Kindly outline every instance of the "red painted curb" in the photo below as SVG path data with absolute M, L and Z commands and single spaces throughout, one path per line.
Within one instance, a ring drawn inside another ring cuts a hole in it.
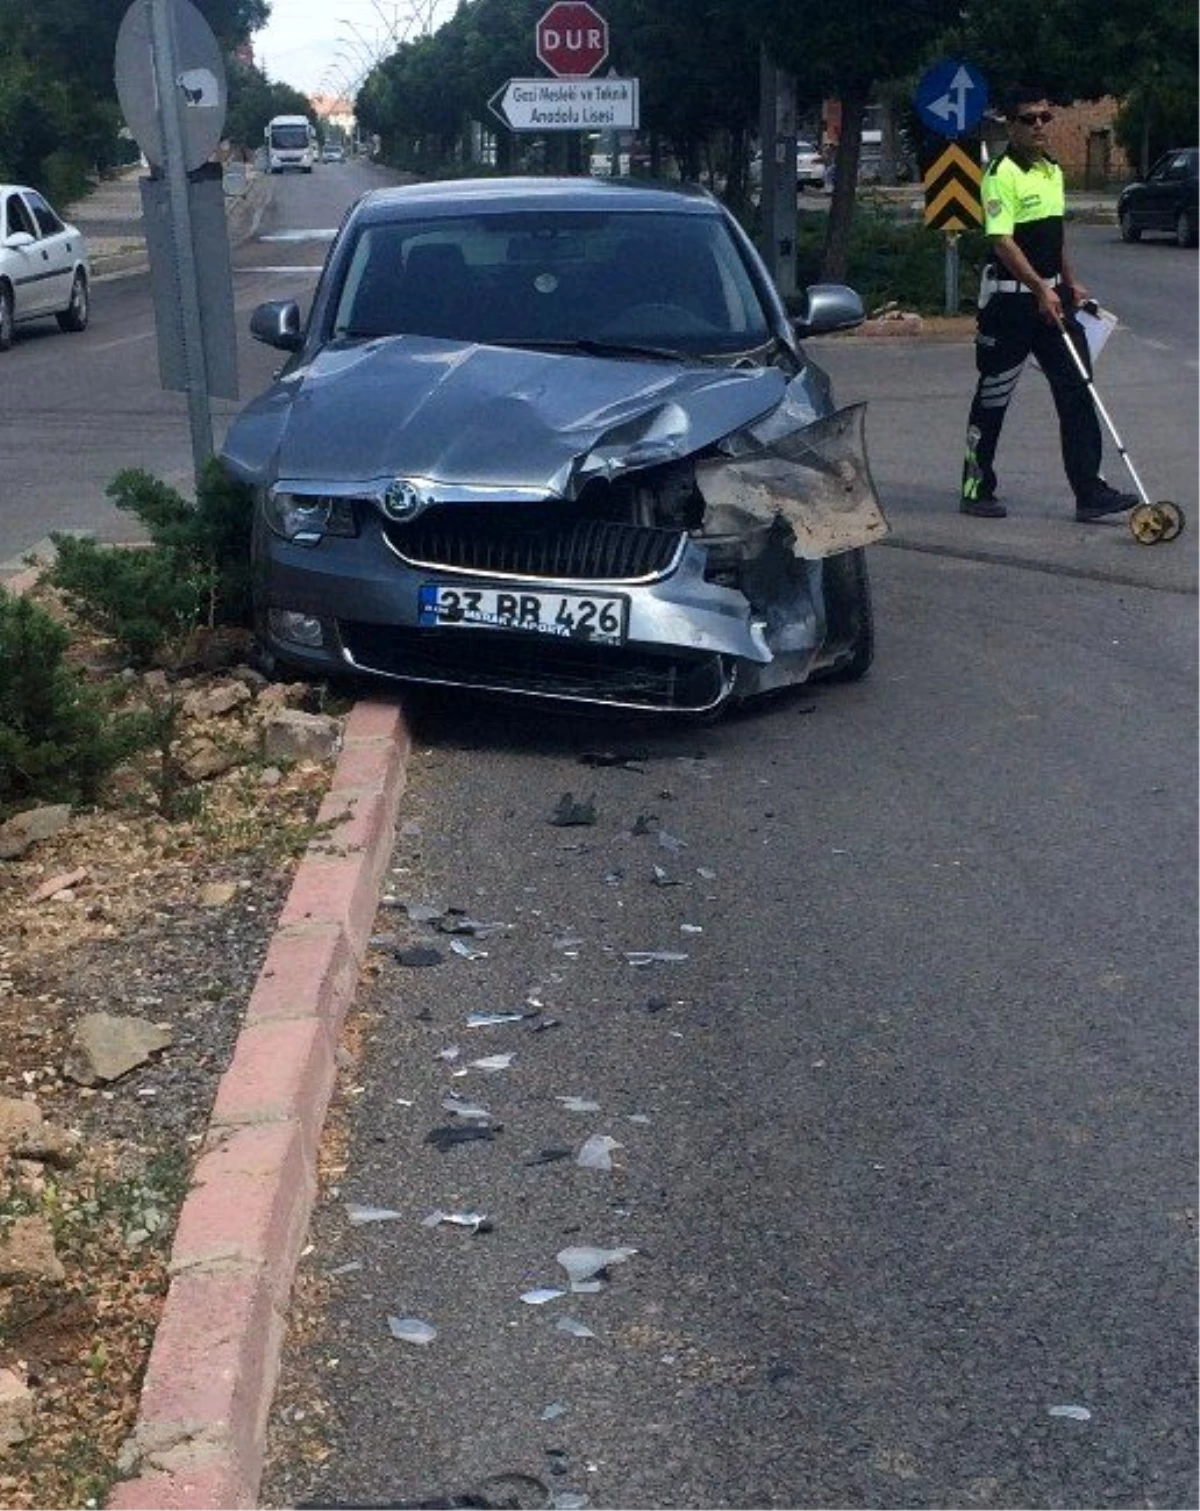
M 136 1425 L 122 1456 L 135 1467 L 135 1476 L 114 1486 L 108 1507 L 215 1510 L 255 1506 L 265 1452 L 266 1424 L 278 1370 L 288 1298 L 315 1197 L 315 1170 L 323 1117 L 334 1084 L 336 1036 L 356 986 L 392 844 L 412 741 L 400 706 L 370 699 L 355 706 L 346 722 L 343 747 L 320 813 L 328 825 L 302 857 L 250 1000 L 230 1065 L 220 1082 L 202 1156 L 181 1211 L 170 1262 L 173 1276 L 149 1360 Z

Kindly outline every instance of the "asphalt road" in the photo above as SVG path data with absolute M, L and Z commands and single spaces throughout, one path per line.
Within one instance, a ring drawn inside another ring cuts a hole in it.
M 432 943 L 445 958 L 430 970 L 401 967 L 382 944 L 352 1037 L 362 1057 L 347 1070 L 332 1172 L 306 1264 L 328 1294 L 285 1366 L 267 1505 L 448 1504 L 497 1475 L 525 1475 L 603 1506 L 1186 1506 L 1195 1504 L 1194 605 L 1180 596 L 1103 587 L 899 551 L 874 553 L 884 648 L 863 685 L 789 697 L 728 724 L 666 732 L 442 706 L 418 712 L 418 752 L 391 884 L 396 898 L 460 909 L 511 928 L 472 942 L 487 958 L 456 958 L 447 939 L 384 908 L 376 927 L 397 945 Z M 583 1243 L 637 1248 L 602 1292 L 523 1305 L 526 1288 L 561 1284 L 556 1252 Z M 452 1092 L 482 1101 L 504 1131 L 442 1153 L 425 1142 Z M 614 1173 L 532 1161 L 596 1134 L 619 1140 Z M 533 999 L 562 1026 L 465 1027 L 468 1012 L 517 1009 Z M 484 1236 L 419 1224 L 435 1208 L 485 1211 L 496 1227 Z M 595 799 L 596 825 L 561 829 L 548 822 L 563 792 Z M 389 1337 L 388 1316 L 416 1316 L 439 1330 L 424 1349 Z M 398 1209 L 398 1222 L 348 1227 L 345 1201 Z M 467 1060 L 513 1051 L 510 1069 L 454 1076 Z M 679 951 L 687 960 L 634 967 L 625 951 Z M 632 754 L 636 770 L 583 763 L 604 750 Z M 556 1331 L 564 1314 L 593 1328 L 593 1340 Z M 559 1096 L 594 1099 L 596 1113 L 569 1113 Z

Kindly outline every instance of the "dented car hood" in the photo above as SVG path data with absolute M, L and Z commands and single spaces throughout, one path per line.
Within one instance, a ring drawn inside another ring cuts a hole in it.
M 285 376 L 239 414 L 226 437 L 222 460 L 235 475 L 248 483 L 297 491 L 382 494 L 397 476 L 417 482 L 432 496 L 484 499 L 573 499 L 593 477 L 610 477 L 706 453 L 695 474 L 708 508 L 704 531 L 740 533 L 781 521 L 791 526 L 793 554 L 814 559 L 873 542 L 888 532 L 866 462 L 862 404 L 825 416 L 806 369 L 791 381 L 776 367 L 745 368 L 480 345 L 405 335 L 329 346 Z
M 413 336 L 396 336 L 353 345 L 331 345 L 276 384 L 242 413 L 229 432 L 223 456 L 236 475 L 251 483 L 344 481 L 368 484 L 399 475 L 467 489 L 521 490 L 569 497 L 590 474 L 649 465 L 694 453 L 773 410 L 783 397 L 787 378 L 775 368 L 736 369 L 466 344 Z

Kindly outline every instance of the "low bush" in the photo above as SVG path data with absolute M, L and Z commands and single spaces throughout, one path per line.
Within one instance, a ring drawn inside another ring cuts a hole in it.
M 0 590 L 0 815 L 34 801 L 94 803 L 102 777 L 145 742 L 150 732 L 143 716 L 112 713 L 105 694 L 88 684 L 64 659 L 69 642 L 69 633 L 38 605 Z
M 195 627 L 251 624 L 250 543 L 252 512 L 250 490 L 228 476 L 214 459 L 201 474 L 195 505 L 160 480 L 136 468 L 121 472 L 107 490 L 119 510 L 134 514 L 146 528 L 150 543 L 142 549 L 124 551 L 66 535 L 52 536 L 59 556 L 48 577 L 78 611 L 92 615 L 97 627 L 113 637 L 135 666 L 176 658 Z

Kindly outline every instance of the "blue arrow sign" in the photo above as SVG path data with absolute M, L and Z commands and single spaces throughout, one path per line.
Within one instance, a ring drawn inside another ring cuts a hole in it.
M 951 138 L 964 134 L 980 120 L 987 105 L 987 84 L 981 73 L 969 64 L 951 59 L 935 65 L 922 76 L 916 91 L 915 102 L 922 123 L 933 132 Z

